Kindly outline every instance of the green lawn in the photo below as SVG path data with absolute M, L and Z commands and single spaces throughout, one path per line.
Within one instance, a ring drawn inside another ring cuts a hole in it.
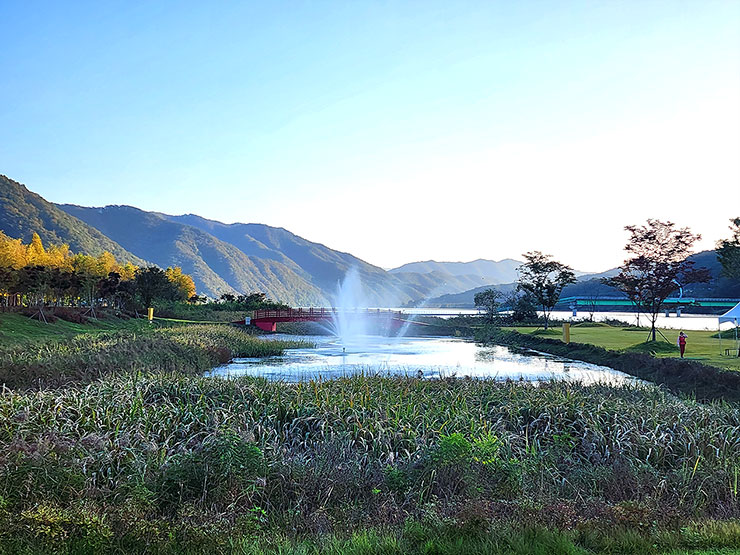
M 0 313 L 0 344 L 7 345 L 19 344 L 28 342 L 69 339 L 84 334 L 123 329 L 136 330 L 148 325 L 144 320 L 125 320 L 116 318 L 92 320 L 86 324 L 81 324 L 70 322 L 60 319 L 55 322 L 47 324 L 20 314 L 10 313 Z
M 593 344 L 607 349 L 619 351 L 649 351 L 660 357 L 679 357 L 679 352 L 675 342 L 679 330 L 661 330 L 667 340 L 658 335 L 659 342 L 645 346 L 645 341 L 648 337 L 649 331 L 642 328 L 614 327 L 605 325 L 595 326 L 573 325 L 571 329 L 571 342 Z M 724 356 L 724 349 L 735 346 L 734 340 L 723 338 L 721 352 L 718 338 L 712 336 L 718 332 L 712 331 L 688 331 L 686 358 L 730 370 L 740 371 L 740 358 Z M 562 328 L 556 327 L 545 332 L 541 328 L 523 327 L 510 328 L 522 333 L 539 335 L 553 339 L 562 339 Z

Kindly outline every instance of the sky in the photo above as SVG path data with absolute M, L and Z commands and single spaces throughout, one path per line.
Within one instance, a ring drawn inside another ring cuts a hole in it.
M 0 171 L 53 202 L 98 206 L 119 203 L 172 214 L 193 213 L 224 222 L 254 222 L 277 226 L 388 269 L 411 261 L 521 258 L 521 253 L 538 249 L 581 271 L 600 271 L 621 264 L 628 235 L 623 226 L 657 218 L 688 227 L 704 236 L 697 249 L 710 249 L 718 239 L 729 236 L 729 219 L 740 215 L 740 1 L 465 2 L 405 1 L 343 2 L 53 2 L 0 0 L 0 127 Z

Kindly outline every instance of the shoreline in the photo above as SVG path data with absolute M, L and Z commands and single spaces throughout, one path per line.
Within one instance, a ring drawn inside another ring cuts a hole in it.
M 670 392 L 691 396 L 701 401 L 722 400 L 740 402 L 740 373 L 722 369 L 695 361 L 670 358 L 658 358 L 642 353 L 620 352 L 590 344 L 573 342 L 566 344 L 559 340 L 533 336 L 506 329 L 488 327 L 477 331 L 476 341 L 530 349 L 608 367 L 667 388 Z

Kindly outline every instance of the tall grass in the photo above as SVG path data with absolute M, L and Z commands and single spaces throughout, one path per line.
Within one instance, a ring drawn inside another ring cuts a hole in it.
M 408 521 L 454 523 L 461 529 L 491 530 L 495 522 L 523 523 L 570 531 L 567 540 L 589 545 L 604 541 L 612 527 L 631 531 L 618 541 L 651 546 L 662 530 L 679 531 L 696 519 L 739 519 L 740 408 L 723 402 L 702 404 L 678 399 L 655 387 L 644 385 L 605 386 L 556 382 L 540 384 L 467 380 L 423 380 L 357 376 L 336 380 L 289 384 L 252 378 L 224 379 L 128 373 L 107 377 L 80 388 L 4 393 L 0 398 L 0 538 L 16 541 L 83 541 L 139 549 L 222 541 L 235 550 L 240 538 L 269 535 L 344 535 L 372 527 L 390 530 Z M 163 330 L 164 338 L 177 338 L 178 330 Z M 382 541 L 406 541 L 390 533 Z M 737 529 L 727 541 L 740 542 Z
M 0 383 L 10 388 L 44 387 L 59 386 L 71 383 L 85 383 L 113 374 L 129 374 L 139 372 L 162 372 L 195 375 L 238 356 L 269 356 L 282 354 L 283 349 L 306 345 L 302 342 L 280 341 L 264 341 L 235 327 L 222 325 L 190 325 L 182 326 L 120 331 L 80 335 L 68 340 L 5 346 L 0 347 Z

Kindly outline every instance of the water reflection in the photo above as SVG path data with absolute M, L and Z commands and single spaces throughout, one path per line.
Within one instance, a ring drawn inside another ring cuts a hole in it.
M 316 348 L 288 350 L 283 356 L 262 358 L 241 358 L 213 369 L 208 375 L 225 377 L 247 375 L 292 382 L 314 379 L 328 379 L 361 373 L 367 375 L 395 375 L 418 376 L 420 371 L 423 378 L 464 377 L 487 378 L 501 380 L 510 379 L 532 381 L 562 379 L 582 381 L 587 383 L 600 382 L 617 383 L 634 380 L 630 376 L 606 367 L 530 351 L 515 351 L 503 346 L 482 346 L 463 339 L 453 338 L 407 337 L 403 338 L 367 337 L 358 345 L 343 345 L 335 338 L 323 336 L 301 336 L 316 344 Z M 295 336 L 275 335 L 265 339 L 296 339 Z

